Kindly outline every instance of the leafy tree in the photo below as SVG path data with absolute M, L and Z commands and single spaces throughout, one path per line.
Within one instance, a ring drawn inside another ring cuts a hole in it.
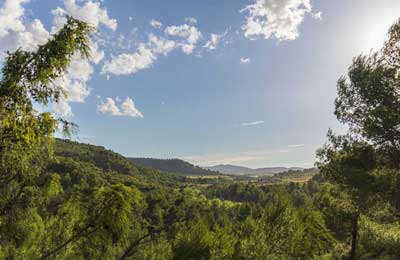
M 341 77 L 338 82 L 338 96 L 335 102 L 335 114 L 339 121 L 349 126 L 349 134 L 342 136 L 335 136 L 332 132 L 328 133 L 329 142 L 318 153 L 320 160 L 319 167 L 321 171 L 328 179 L 344 188 L 352 197 L 353 204 L 352 237 L 351 250 L 349 259 L 357 259 L 357 241 L 359 229 L 360 213 L 366 214 L 371 207 L 380 201 L 389 200 L 398 212 L 400 208 L 400 79 L 399 75 L 400 63 L 400 20 L 389 29 L 389 37 L 382 50 L 369 56 L 360 56 L 355 58 L 349 69 L 347 77 Z
M 98 259 L 102 256 L 113 255 L 126 243 L 135 226 L 136 216 L 141 215 L 141 209 L 144 205 L 140 192 L 135 188 L 120 184 L 110 185 L 107 181 L 99 182 L 93 186 L 78 182 L 75 188 L 69 187 L 61 176 L 49 171 L 51 163 L 57 162 L 53 152 L 54 132 L 60 127 L 67 132 L 73 130 L 73 124 L 62 119 L 55 118 L 51 113 L 40 113 L 34 109 L 34 104 L 46 105 L 50 102 L 58 102 L 64 93 L 61 87 L 55 84 L 55 80 L 65 72 L 73 56 L 78 52 L 84 58 L 90 57 L 89 35 L 93 28 L 84 22 L 68 17 L 67 24 L 45 44 L 38 47 L 37 51 L 29 52 L 18 49 L 15 53 L 9 53 L 3 68 L 3 76 L 0 82 L 0 251 L 4 259 L 54 259 L 58 256 L 76 259 Z M 86 168 L 79 164 L 81 173 Z M 96 168 L 89 169 L 95 172 Z
M 0 231 L 2 248 L 24 247 L 25 242 L 29 243 L 31 230 L 35 233 L 42 224 L 42 220 L 36 208 L 45 203 L 53 192 L 45 189 L 57 186 L 58 179 L 43 177 L 45 167 L 52 155 L 52 135 L 60 123 L 66 131 L 70 129 L 71 124 L 61 119 L 57 119 L 49 113 L 39 113 L 33 107 L 34 103 L 45 105 L 51 102 L 57 102 L 62 94 L 62 88 L 54 84 L 54 80 L 64 73 L 74 54 L 79 51 L 83 57 L 88 57 L 90 54 L 88 34 L 93 30 L 87 24 L 69 17 L 66 25 L 45 44 L 41 46 L 34 52 L 23 51 L 19 49 L 13 53 L 9 53 L 2 70 L 2 78 L 0 82 Z M 20 259 L 37 254 L 32 250 L 28 249 Z M 25 220 L 31 221 L 31 225 L 39 225 L 27 230 Z M 9 255 L 15 255 L 10 250 Z

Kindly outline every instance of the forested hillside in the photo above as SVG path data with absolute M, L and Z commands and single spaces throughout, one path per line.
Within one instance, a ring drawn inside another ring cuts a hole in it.
M 68 134 L 73 130 L 73 124 L 48 112 L 40 112 L 34 109 L 35 105 L 59 101 L 62 90 L 54 81 L 67 69 L 73 54 L 79 53 L 86 58 L 90 57 L 89 36 L 94 30 L 87 24 L 68 16 L 67 24 L 46 43 L 33 52 L 19 50 L 9 55 L 2 69 L 0 91 L 0 259 L 32 260 L 91 259 L 172 259 L 181 260 L 260 259 L 372 259 L 393 260 L 400 259 L 400 77 L 400 21 L 391 28 L 388 40 L 381 51 L 374 55 L 355 58 L 347 76 L 338 81 L 338 97 L 335 104 L 335 114 L 339 121 L 349 125 L 349 132 L 341 137 L 329 131 L 327 144 L 318 151 L 318 170 L 311 179 L 304 182 L 286 182 L 274 184 L 238 179 L 214 179 L 209 183 L 202 184 L 178 174 L 161 172 L 141 166 L 116 153 L 101 147 L 54 138 L 54 133 L 61 128 Z M 189 164 L 190 174 L 197 175 Z M 296 172 L 288 172 L 286 177 L 291 177 Z
M 215 175 L 219 175 L 222 173 L 201 168 L 185 161 L 178 159 L 164 159 L 142 158 L 128 158 L 133 162 L 139 165 L 146 167 L 153 168 L 159 170 L 163 172 L 176 173 L 189 176 L 191 175 L 200 176 Z
M 104 147 L 78 143 L 73 141 L 58 139 L 56 139 L 55 146 L 55 154 L 58 160 L 56 164 L 51 164 L 50 169 L 60 173 L 64 172 L 68 173 L 64 167 L 66 167 L 67 162 L 71 162 L 86 165 L 94 168 L 102 172 L 102 177 L 117 183 L 126 183 L 140 187 L 152 186 L 161 183 L 164 185 L 171 185 L 176 186 L 178 181 L 182 181 L 183 178 L 171 173 L 162 173 L 154 169 L 144 167 L 133 163 L 128 159 L 123 156 L 105 148 Z

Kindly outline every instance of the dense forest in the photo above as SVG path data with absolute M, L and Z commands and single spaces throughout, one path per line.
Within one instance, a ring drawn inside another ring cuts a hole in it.
M 339 121 L 348 126 L 348 134 L 338 136 L 329 130 L 327 143 L 318 151 L 318 170 L 310 180 L 302 182 L 278 182 L 274 184 L 238 179 L 210 179 L 210 183 L 199 184 L 193 179 L 140 166 L 123 156 L 102 147 L 55 139 L 54 134 L 61 129 L 67 134 L 73 134 L 76 125 L 52 114 L 35 110 L 37 104 L 45 105 L 59 100 L 62 90 L 53 83 L 67 68 L 73 54 L 78 52 L 84 57 L 90 57 L 89 38 L 93 29 L 85 23 L 70 17 L 66 25 L 46 43 L 33 52 L 19 50 L 9 54 L 3 67 L 0 85 L 0 259 L 34 260 L 57 259 L 259 259 L 400 259 L 400 21 L 390 28 L 387 41 L 379 52 L 355 58 L 346 76 L 339 79 L 335 113 Z
M 133 162 L 140 165 L 147 167 L 152 168 L 165 172 L 176 173 L 186 175 L 198 175 L 202 176 L 207 175 L 220 175 L 220 173 L 215 171 L 208 170 L 194 165 L 185 161 L 178 159 L 165 159 L 143 158 L 128 158 Z

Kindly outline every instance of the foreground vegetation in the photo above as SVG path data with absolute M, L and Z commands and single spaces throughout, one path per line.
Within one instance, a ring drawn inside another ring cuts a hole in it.
M 319 152 L 319 171 L 311 180 L 297 183 L 289 181 L 266 186 L 260 182 L 212 178 L 212 185 L 201 185 L 196 178 L 186 178 L 181 175 L 163 173 L 137 165 L 122 156 L 101 147 L 79 144 L 69 141 L 55 140 L 53 134 L 60 126 L 68 133 L 74 125 L 47 113 L 40 113 L 33 109 L 33 103 L 43 105 L 58 101 L 63 92 L 52 82 L 65 71 L 73 54 L 79 51 L 85 58 L 90 55 L 88 44 L 91 27 L 70 17 L 62 30 L 35 52 L 18 51 L 10 54 L 4 65 L 0 91 L 0 259 L 238 259 L 400 259 L 400 64 L 400 21 L 391 28 L 390 37 L 381 51 L 369 57 L 357 57 L 350 68 L 348 76 L 339 80 L 336 114 L 340 121 L 350 126 L 347 136 L 337 136 L 330 132 L 327 144 Z

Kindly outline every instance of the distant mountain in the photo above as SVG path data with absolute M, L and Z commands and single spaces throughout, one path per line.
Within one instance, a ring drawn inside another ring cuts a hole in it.
M 216 171 L 221 173 L 233 175 L 245 175 L 252 171 L 252 169 L 247 167 L 231 165 L 225 164 L 227 165 L 219 165 L 208 167 L 204 167 L 204 168 L 212 171 Z
M 219 165 L 208 167 L 204 167 L 204 168 L 212 171 L 216 171 L 224 174 L 235 175 L 273 175 L 277 173 L 279 173 L 286 172 L 291 170 L 294 171 L 303 170 L 303 168 L 295 167 L 287 168 L 289 167 L 270 167 L 253 169 L 251 168 L 241 166 L 231 165 L 227 164 L 229 165 Z
M 253 171 L 253 169 L 241 166 L 239 166 L 224 164 L 226 165 L 219 165 L 208 167 L 204 167 L 204 168 L 212 171 L 216 171 L 221 173 L 233 175 L 246 175 Z
M 202 168 L 194 165 L 188 162 L 178 159 L 165 159 L 143 158 L 128 158 L 129 160 L 138 165 L 150 168 L 156 169 L 163 172 L 174 173 L 180 174 L 188 176 L 198 176 L 215 175 L 219 175 L 222 173 L 215 171 L 211 170 Z

